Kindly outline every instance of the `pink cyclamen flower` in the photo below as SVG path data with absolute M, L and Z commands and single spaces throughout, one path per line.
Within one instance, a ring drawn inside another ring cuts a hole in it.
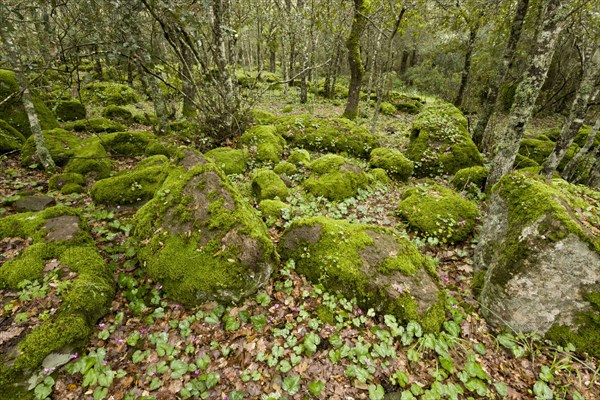
M 79 358 L 78 357 L 78 353 L 75 353 L 71 355 L 70 358 L 71 360 Z

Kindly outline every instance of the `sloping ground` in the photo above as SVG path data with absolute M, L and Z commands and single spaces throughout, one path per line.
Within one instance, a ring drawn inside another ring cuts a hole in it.
M 404 322 L 360 308 L 354 302 L 324 291 L 322 287 L 308 282 L 295 271 L 294 263 L 289 262 L 273 276 L 259 293 L 242 303 L 228 308 L 213 303 L 188 310 L 164 297 L 162 287 L 146 278 L 136 260 L 136 243 L 129 236 L 134 207 L 124 206 L 110 208 L 93 204 L 87 194 L 64 195 L 52 191 L 57 203 L 81 209 L 101 253 L 114 270 L 117 292 L 110 311 L 98 324 L 87 347 L 73 352 L 71 361 L 65 368 L 42 370 L 47 376 L 35 390 L 37 398 L 83 399 L 122 398 L 170 399 L 174 398 L 247 399 L 274 398 L 372 399 L 417 398 L 552 398 L 550 393 L 559 398 L 600 398 L 597 359 L 574 353 L 513 332 L 494 336 L 480 314 L 470 288 L 473 273 L 471 244 L 440 246 L 437 238 L 424 239 L 413 236 L 412 241 L 433 260 L 447 294 L 445 301 L 446 318 L 440 335 L 425 334 L 418 324 Z M 276 243 L 289 220 L 317 215 L 403 229 L 395 210 L 405 187 L 393 182 L 388 185 L 371 187 L 346 200 L 334 203 L 302 193 L 295 184 L 306 171 L 300 169 L 299 175 L 291 175 L 292 189 L 287 201 L 290 207 L 280 218 L 269 222 L 271 237 Z M 0 197 L 13 201 L 18 192 L 45 193 L 49 177 L 42 172 L 21 168 L 17 154 L 2 158 L 5 173 L 0 180 Z M 39 310 L 26 304 L 27 294 L 36 290 L 33 283 L 15 291 L 3 290 L 0 321 L 32 319 Z M 250 199 L 250 183 L 253 171 L 234 177 L 233 183 Z M 20 243 L 0 243 L 3 258 L 19 250 Z M 116 164 L 117 170 L 130 168 L 135 158 L 121 158 Z M 1 205 L 0 216 L 15 213 L 8 205 Z M 4 334 L 21 326 L 17 323 L 1 328 Z

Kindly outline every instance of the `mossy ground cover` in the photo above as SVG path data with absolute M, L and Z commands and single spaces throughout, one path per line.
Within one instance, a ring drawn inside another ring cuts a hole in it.
M 136 257 L 138 247 L 132 235 L 135 208 L 96 205 L 86 193 L 66 195 L 53 191 L 58 203 L 79 209 L 90 228 L 92 237 L 104 259 L 114 268 L 113 280 L 118 282 L 116 297 L 108 314 L 90 329 L 92 339 L 70 354 L 73 358 L 66 367 L 41 372 L 46 379 L 38 387 L 39 394 L 47 390 L 52 397 L 66 399 L 123 397 L 128 399 L 169 397 L 244 398 L 334 398 L 340 395 L 358 398 L 381 398 L 383 393 L 414 398 L 502 398 L 504 392 L 530 399 L 548 388 L 558 398 L 571 398 L 580 394 L 589 400 L 600 397 L 598 386 L 598 358 L 572 352 L 570 347 L 557 348 L 529 336 L 492 332 L 482 318 L 470 287 L 473 280 L 471 243 L 448 245 L 434 243 L 413 234 L 395 214 L 402 192 L 414 183 L 395 182 L 364 187 L 348 198 L 333 202 L 307 193 L 298 186 L 310 174 L 309 161 L 294 151 L 290 142 L 281 157 L 296 166 L 285 211 L 273 214 L 269 224 L 269 236 L 277 243 L 284 229 L 297 219 L 322 216 L 390 228 L 406 237 L 434 262 L 444 294 L 444 320 L 440 334 L 427 334 L 419 323 L 402 321 L 359 305 L 354 301 L 309 281 L 298 272 L 299 261 L 279 264 L 277 271 L 257 295 L 227 307 L 212 303 L 187 308 L 167 297 L 165 287 L 147 276 Z M 6 174 L 0 177 L 0 196 L 7 201 L 0 204 L 1 216 L 14 214 L 9 202 L 23 191 L 45 193 L 49 174 L 20 167 L 18 154 L 2 157 Z M 414 117 L 400 114 L 382 117 L 376 133 L 402 151 L 408 142 L 408 131 Z M 35 308 L 27 309 L 19 297 L 31 292 L 33 286 L 3 293 L 0 311 L 4 317 L 26 312 L 31 320 Z M 241 174 L 231 175 L 231 180 L 250 207 L 260 207 L 251 192 L 251 181 L 258 168 L 252 164 Z M 116 172 L 133 166 L 147 155 L 115 157 L 105 158 Z M 340 115 L 343 104 L 313 102 L 314 111 L 325 116 Z M 284 107 L 276 90 L 269 93 L 277 119 Z M 0 242 L 2 257 L 18 248 L 18 243 Z M 309 105 L 294 104 L 291 114 L 310 112 Z M 310 150 L 308 160 L 316 160 L 324 154 Z M 91 185 L 96 178 L 87 174 L 86 178 Z M 273 123 L 265 113 L 263 123 Z M 45 340 L 52 341 L 57 337 L 47 334 Z M 264 203 L 260 208 L 269 211 Z

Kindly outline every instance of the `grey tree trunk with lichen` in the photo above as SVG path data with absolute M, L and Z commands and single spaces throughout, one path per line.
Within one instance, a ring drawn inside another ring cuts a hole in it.
M 584 145 L 578 152 L 569 162 L 564 169 L 562 175 L 563 178 L 568 180 L 572 178 L 575 173 L 575 171 L 578 166 L 580 161 L 589 151 L 592 147 L 594 143 L 595 138 L 597 134 L 600 129 L 600 116 L 596 121 L 596 122 L 591 132 L 587 135 L 586 141 Z
M 479 23 L 477 23 L 470 28 L 469 35 L 469 40 L 468 38 L 463 70 L 461 74 L 461 81 L 458 93 L 454 103 L 455 107 L 460 107 L 462 104 L 465 91 L 467 86 L 471 68 L 471 63 L 474 45 L 479 27 Z
M 552 152 L 548 157 L 542 167 L 541 174 L 550 178 L 564 157 L 568 149 L 571 145 L 580 129 L 583 124 L 589 101 L 593 93 L 596 79 L 599 74 L 598 69 L 600 66 L 600 46 L 592 54 L 592 49 L 588 48 L 582 61 L 583 73 L 575 98 L 572 104 L 568 119 L 563 126 L 556 144 Z
M 482 108 L 482 110 L 479 114 L 477 123 L 473 132 L 472 139 L 481 151 L 486 150 L 482 147 L 489 141 L 484 140 L 486 129 L 493 114 L 500 90 L 500 88 L 506 80 L 514 59 L 515 50 L 520 39 L 524 21 L 527 14 L 529 4 L 529 0 L 519 0 L 516 12 L 512 21 L 510 33 L 506 48 L 503 55 L 503 61 L 501 69 L 498 73 L 498 78 L 493 81 L 489 88 L 485 103 Z
M 542 28 L 536 40 L 530 64 L 516 90 L 515 99 L 508 118 L 508 124 L 502 137 L 500 137 L 495 156 L 494 156 L 486 184 L 486 191 L 490 190 L 493 185 L 504 175 L 511 171 L 518 151 L 525 127 L 532 113 L 536 101 L 547 74 L 555 49 L 557 40 L 563 27 L 561 21 L 565 7 L 561 0 L 548 0 Z
M 358 115 L 359 96 L 364 74 L 364 65 L 363 67 L 360 51 L 360 39 L 365 29 L 367 20 L 365 16 L 368 8 L 368 1 L 364 0 L 354 0 L 354 15 L 350 34 L 346 42 L 346 46 L 348 51 L 348 58 L 351 75 L 349 87 L 348 97 L 343 117 L 350 119 L 355 119 Z

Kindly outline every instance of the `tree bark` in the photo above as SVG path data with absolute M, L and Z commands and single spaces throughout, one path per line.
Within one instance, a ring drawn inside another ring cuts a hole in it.
M 583 74 L 570 110 L 569 117 L 563 126 L 555 147 L 542 166 L 541 173 L 549 179 L 564 157 L 568 149 L 573 142 L 579 130 L 583 124 L 588 107 L 588 103 L 594 91 L 594 86 L 600 65 L 600 48 L 595 49 L 593 56 L 591 48 L 586 51 L 582 62 Z
M 180 78 L 182 82 L 182 92 L 183 96 L 182 109 L 182 115 L 187 118 L 193 118 L 196 114 L 196 110 L 195 101 L 197 93 L 196 87 L 194 83 L 193 70 L 194 61 L 192 53 L 185 44 L 182 44 L 181 49 L 181 56 L 182 62 L 179 69 Z
M 460 107 L 462 104 L 465 91 L 467 86 L 470 73 L 471 66 L 471 62 L 474 46 L 477 34 L 479 27 L 479 21 L 475 25 L 470 28 L 465 57 L 464 66 L 461 76 L 461 81 L 457 96 L 454 102 L 455 107 Z
M 484 150 L 481 143 L 487 143 L 483 139 L 489 122 L 494 112 L 500 89 L 506 80 L 512 64 L 514 61 L 514 57 L 517 46 L 521 36 L 524 21 L 527 14 L 529 4 L 529 0 L 518 0 L 517 9 L 512 21 L 510 33 L 506 48 L 503 55 L 503 62 L 497 78 L 493 80 L 488 90 L 488 94 L 486 100 L 478 117 L 479 117 L 473 133 L 473 140 L 480 150 Z
M 532 54 L 530 64 L 516 90 L 515 100 L 510 112 L 508 123 L 504 134 L 500 139 L 497 152 L 493 159 L 486 185 L 486 191 L 490 190 L 493 185 L 504 175 L 511 171 L 517 154 L 524 129 L 531 115 L 540 90 L 545 80 L 554 52 L 557 40 L 562 29 L 561 18 L 564 7 L 560 0 L 548 0 L 542 29 L 536 40 L 536 44 Z
M 348 50 L 348 59 L 351 75 L 348 97 L 343 117 L 350 119 L 356 119 L 358 115 L 359 96 L 364 74 L 364 65 L 363 67 L 360 51 L 360 39 L 365 29 L 367 20 L 365 16 L 367 13 L 368 3 L 364 0 L 354 0 L 354 15 L 350 34 L 346 42 L 346 46 Z

